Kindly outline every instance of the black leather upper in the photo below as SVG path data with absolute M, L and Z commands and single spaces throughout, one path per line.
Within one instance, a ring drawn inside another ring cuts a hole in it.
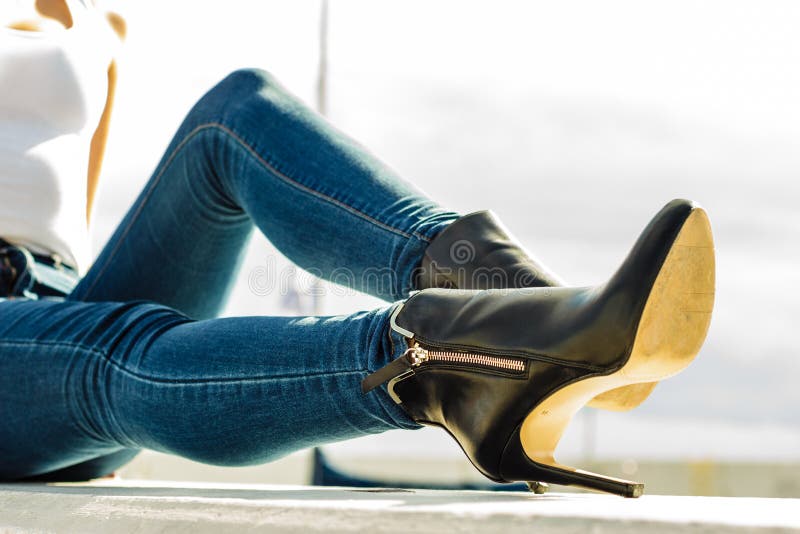
M 646 228 L 618 270 L 603 286 L 576 288 L 559 287 L 487 290 L 451 290 L 436 288 L 424 290 L 408 298 L 396 318 L 396 325 L 414 333 L 415 339 L 429 345 L 493 354 L 512 355 L 544 361 L 557 362 L 598 370 L 622 365 L 630 349 L 640 316 L 654 281 L 683 223 L 691 212 L 693 205 L 688 201 L 673 201 L 658 213 Z
M 441 426 L 455 438 L 475 467 L 490 479 L 501 481 L 500 466 L 502 451 L 515 424 L 521 422 L 530 410 L 532 400 L 543 398 L 565 384 L 589 375 L 589 371 L 540 362 L 528 362 L 526 374 L 518 378 L 513 378 L 450 368 L 423 367 L 417 370 L 413 377 L 398 382 L 393 388 L 403 401 L 403 406 L 412 418 L 419 422 Z
M 539 262 L 519 244 L 491 211 L 479 211 L 461 217 L 436 236 L 426 249 L 415 284 L 416 289 L 439 287 L 470 289 L 481 289 L 515 287 L 535 287 L 563 285 L 562 281 Z
M 647 226 L 618 270 L 605 284 L 596 287 L 570 288 L 563 287 L 477 291 L 432 288 L 415 294 L 405 302 L 395 319 L 396 325 L 414 334 L 414 340 L 425 346 L 451 350 L 520 357 L 527 360 L 525 376 L 519 377 L 500 376 L 466 367 L 459 369 L 428 364 L 416 369 L 414 374 L 396 383 L 393 389 L 402 401 L 402 405 L 415 420 L 444 427 L 459 443 L 475 466 L 488 477 L 501 481 L 500 461 L 509 439 L 529 412 L 548 395 L 573 381 L 591 376 L 611 373 L 624 365 L 630 353 L 640 318 L 655 279 L 682 226 L 695 207 L 690 201 L 676 200 L 664 207 Z

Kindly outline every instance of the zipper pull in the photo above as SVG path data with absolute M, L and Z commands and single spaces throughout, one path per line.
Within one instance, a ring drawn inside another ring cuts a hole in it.
M 421 347 L 418 343 L 414 342 L 414 344 L 402 355 L 407 357 L 411 367 L 417 367 L 423 363 L 428 360 L 429 355 L 427 350 Z
M 366 393 L 386 382 L 420 365 L 428 359 L 428 351 L 421 347 L 415 343 L 400 356 L 385 366 L 370 374 L 362 381 L 361 385 L 362 393 Z

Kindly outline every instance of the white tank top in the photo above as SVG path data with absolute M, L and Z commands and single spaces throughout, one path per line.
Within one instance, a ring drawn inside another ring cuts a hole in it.
M 90 260 L 89 237 L 86 222 L 88 164 L 91 140 L 103 111 L 107 95 L 107 72 L 112 56 L 119 42 L 102 13 L 80 0 L 66 0 L 74 23 L 70 28 L 37 32 L 0 27 L 0 237 L 10 242 L 27 246 L 34 252 L 56 254 L 84 274 Z

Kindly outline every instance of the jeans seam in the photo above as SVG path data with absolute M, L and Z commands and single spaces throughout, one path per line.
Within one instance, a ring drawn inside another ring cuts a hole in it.
M 259 375 L 251 377 L 241 378 L 183 379 L 171 379 L 161 378 L 133 371 L 110 358 L 107 352 L 94 347 L 89 347 L 78 343 L 37 340 L 12 340 L 5 339 L 0 342 L 0 347 L 7 346 L 11 347 L 54 346 L 80 349 L 101 357 L 119 371 L 140 380 L 161 384 L 186 385 L 203 385 L 256 382 L 266 380 L 292 380 L 319 377 L 369 373 L 369 369 L 358 369 L 342 371 L 298 374 L 268 375 Z
M 152 180 L 140 204 L 123 230 L 122 234 L 115 244 L 108 257 L 90 285 L 83 293 L 87 296 L 94 289 L 118 252 L 131 227 L 138 218 L 164 174 L 174 161 L 180 151 L 195 137 L 206 130 L 215 129 L 227 135 L 242 148 L 250 154 L 267 170 L 286 183 L 309 194 L 338 207 L 378 227 L 407 239 L 414 237 L 428 244 L 432 239 L 417 232 L 409 233 L 382 222 L 359 210 L 339 200 L 310 188 L 280 171 L 272 164 L 259 155 L 255 150 L 231 129 L 220 123 L 213 122 L 199 125 L 192 129 L 171 152 L 156 176 Z
M 269 172 L 288 184 L 322 200 L 334 205 L 374 225 L 407 239 L 414 237 L 425 242 L 430 242 L 430 238 L 415 231 L 405 231 L 383 222 L 368 214 L 342 201 L 327 194 L 317 191 L 278 169 L 277 165 L 262 156 L 247 142 L 232 129 L 224 124 L 216 122 L 210 122 L 196 127 L 194 131 L 202 129 L 216 129 L 227 135 L 242 148 L 252 156 Z
M 103 274 L 116 256 L 125 238 L 128 234 L 132 225 L 138 220 L 138 218 L 164 174 L 171 165 L 181 150 L 200 132 L 200 128 L 198 127 L 188 133 L 173 150 L 165 161 L 158 173 L 153 179 L 148 188 L 140 204 L 123 230 L 122 234 L 115 244 L 108 257 L 98 273 L 94 277 L 92 284 L 83 292 L 87 295 L 90 294 L 102 277 Z

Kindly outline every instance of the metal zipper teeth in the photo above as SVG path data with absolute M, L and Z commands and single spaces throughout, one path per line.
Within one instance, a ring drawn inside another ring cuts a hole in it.
M 507 357 L 501 357 L 475 353 L 426 349 L 417 344 L 412 347 L 411 364 L 414 367 L 430 362 L 438 362 L 451 363 L 461 365 L 475 365 L 483 367 L 519 372 L 525 371 L 525 362 L 519 359 Z

